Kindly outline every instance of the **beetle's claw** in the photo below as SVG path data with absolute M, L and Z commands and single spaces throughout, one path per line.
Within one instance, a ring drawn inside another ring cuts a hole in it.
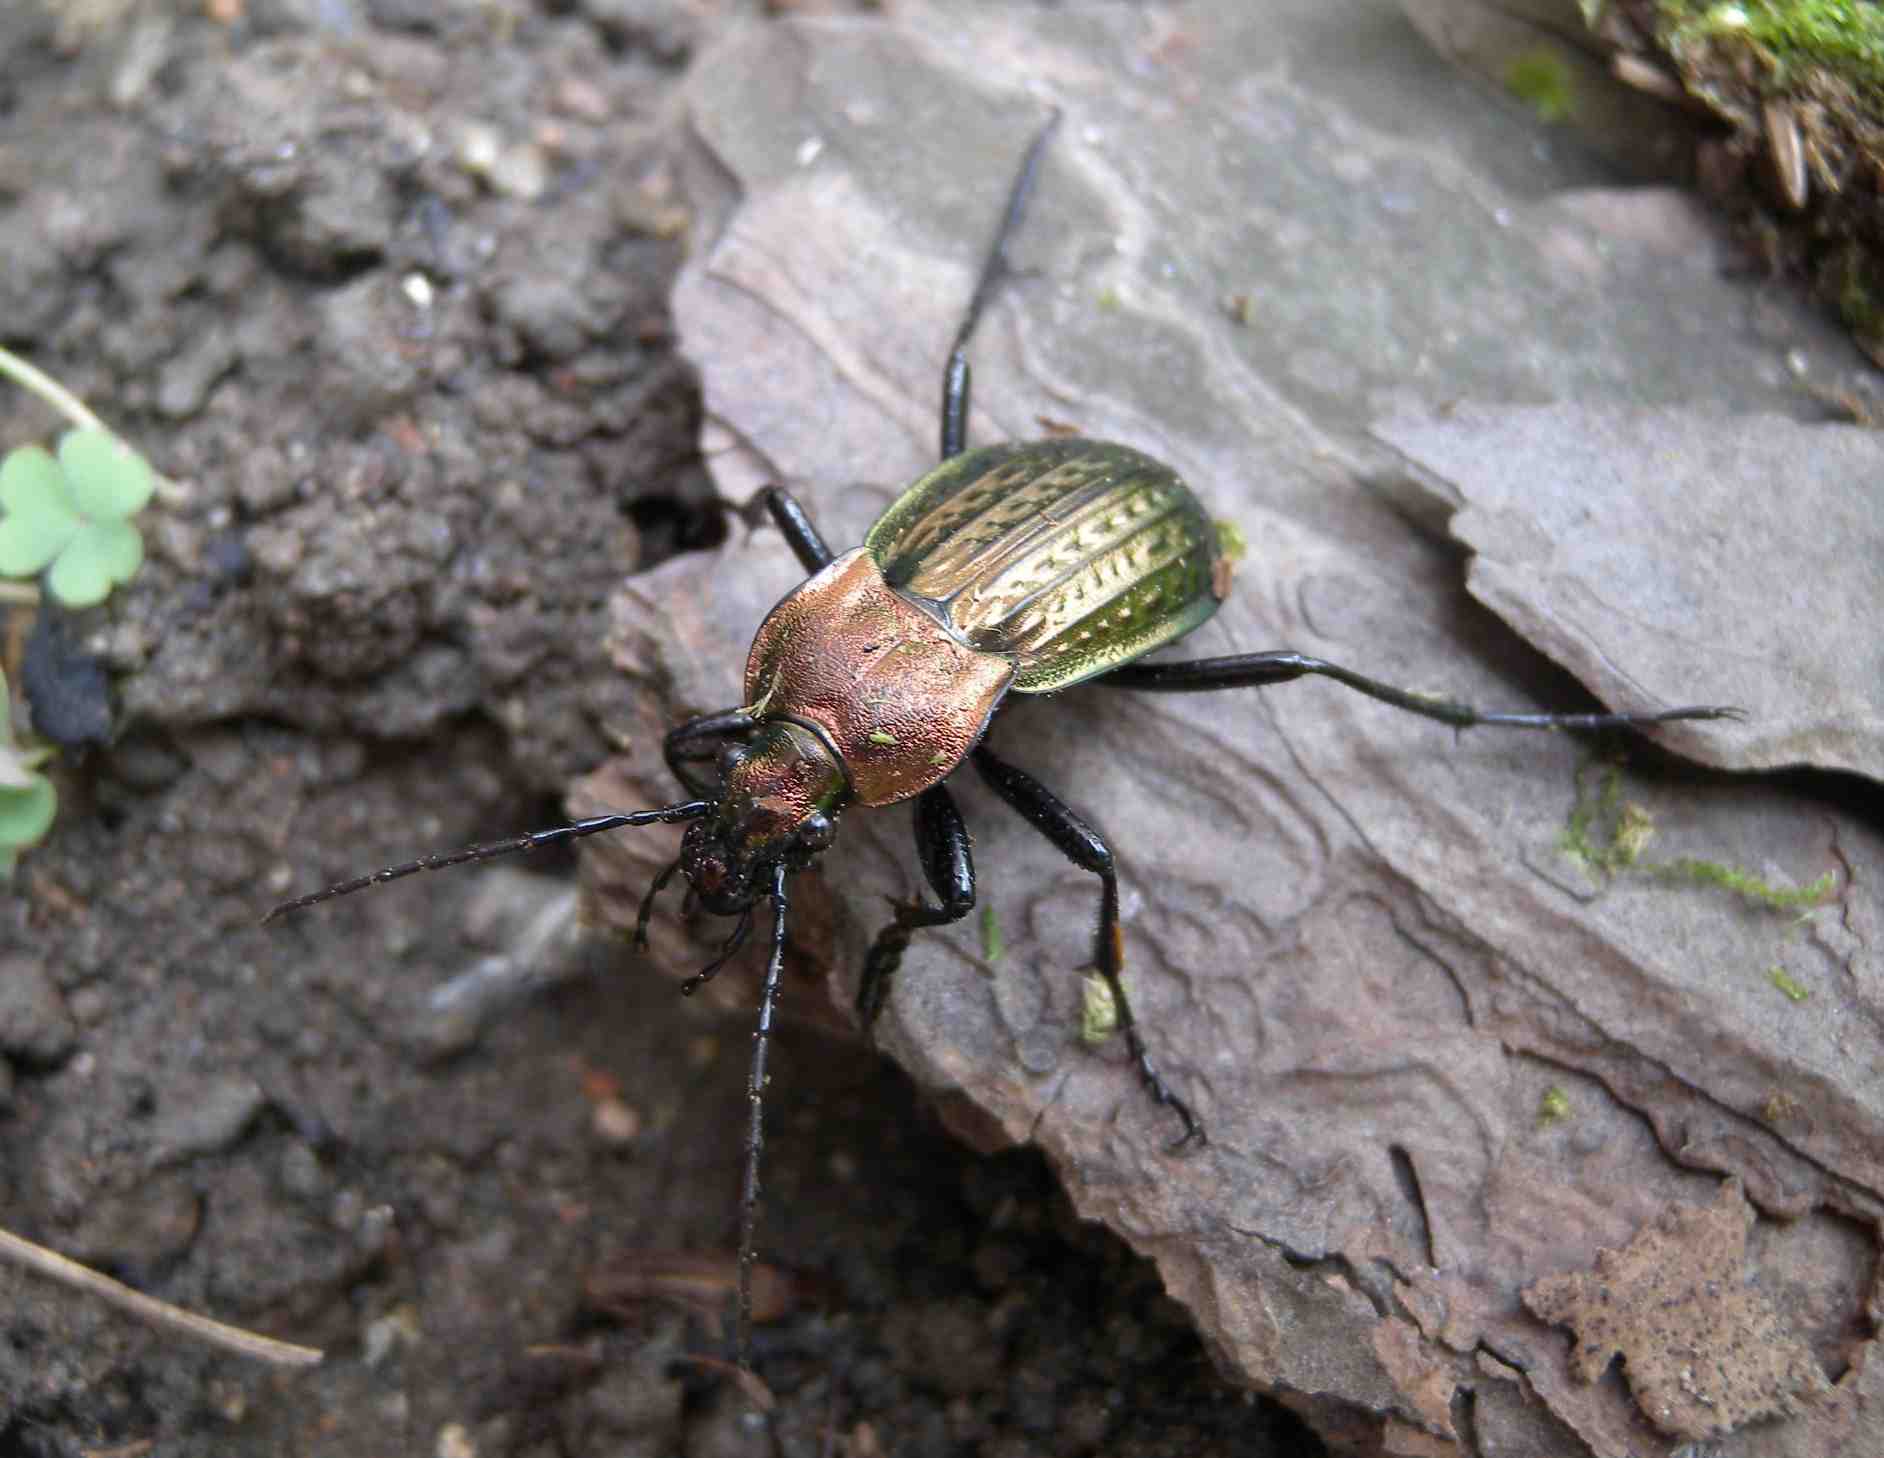
M 1209 1144 L 1207 1132 L 1184 1103 L 1173 1096 L 1169 1101 L 1184 1123 L 1184 1132 L 1174 1141 L 1165 1147 L 1165 1154 L 1174 1156 L 1204 1148 Z

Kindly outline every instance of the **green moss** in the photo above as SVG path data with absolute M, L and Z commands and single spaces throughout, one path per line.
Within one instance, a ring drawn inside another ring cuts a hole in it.
M 1084 978 L 1080 1037 L 1089 1045 L 1101 1044 L 1116 1031 L 1119 1025 L 1117 1001 L 1107 981 L 1097 974 L 1088 974 Z
M 1506 67 L 1503 78 L 1506 89 L 1532 109 L 1538 119 L 1548 124 L 1562 123 L 1572 117 L 1575 99 L 1570 68 L 1553 49 L 1541 47 L 1514 57 Z
M 1690 857 L 1644 863 L 1641 856 L 1656 832 L 1652 815 L 1641 805 L 1621 800 L 1621 773 L 1615 765 L 1585 765 L 1577 771 L 1575 801 L 1557 844 L 1559 851 L 1602 879 L 1629 869 L 1640 869 L 1662 880 L 1718 888 L 1772 910 L 1801 910 L 1823 904 L 1836 889 L 1836 873 L 1830 872 L 1803 886 L 1778 886 L 1744 869 L 1719 862 Z M 1592 792 L 1589 780 L 1600 769 L 1598 786 Z
M 1649 867 L 1660 878 L 1723 889 L 1756 904 L 1777 910 L 1800 910 L 1820 905 L 1830 897 L 1836 886 L 1836 875 L 1830 871 L 1804 886 L 1778 886 L 1737 867 L 1695 858 L 1681 858 Z
M 1552 1085 L 1545 1090 L 1540 1098 L 1537 1117 L 1538 1125 L 1544 1126 L 1561 1121 L 1571 1114 L 1572 1108 L 1568 1095 L 1560 1086 Z
M 1795 1002 L 1803 1002 L 1811 996 L 1809 990 L 1793 978 L 1780 965 L 1775 965 L 1768 970 L 1768 980 L 1789 999 Z
M 1653 818 L 1640 804 L 1620 801 L 1620 772 L 1614 765 L 1602 766 L 1600 784 L 1593 795 L 1587 791 L 1588 778 L 1597 765 L 1586 764 L 1577 771 L 1575 800 L 1567 825 L 1558 840 L 1558 850 L 1601 877 L 1634 864 L 1654 834 Z
M 1697 0 L 1660 0 L 1665 40 L 1671 46 L 1711 42 L 1754 49 L 1769 63 L 1782 83 L 1788 71 L 1813 66 L 1827 67 L 1862 85 L 1884 89 L 1884 9 L 1863 0 L 1733 0 L 1729 3 L 1701 3 Z
M 983 957 L 990 965 L 998 962 L 1004 954 L 1004 939 L 995 909 L 991 904 L 983 904 L 980 913 L 980 931 Z

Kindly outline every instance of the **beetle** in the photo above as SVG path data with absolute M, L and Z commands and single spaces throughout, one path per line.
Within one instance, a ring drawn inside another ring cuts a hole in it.
M 768 486 L 736 511 L 751 523 L 769 515 L 810 577 L 775 606 L 759 627 L 745 665 L 744 706 L 696 717 L 665 735 L 664 760 L 692 798 L 653 810 L 606 814 L 376 871 L 279 905 L 265 921 L 405 875 L 530 850 L 625 827 L 685 823 L 680 855 L 655 877 L 639 906 L 635 939 L 644 948 L 655 898 L 679 874 L 705 911 L 738 919 L 717 959 L 682 985 L 691 994 L 743 946 L 759 905 L 771 906 L 771 937 L 748 1081 L 749 1120 L 742 1194 L 735 1357 L 743 1367 L 748 1356 L 767 1051 L 786 945 L 790 878 L 817 862 L 847 811 L 913 800 L 917 860 L 935 900 L 900 903 L 865 955 L 856 1006 L 866 1030 L 873 1024 L 914 932 L 966 918 L 977 900 L 970 837 L 945 781 L 965 763 L 1100 888 L 1093 965 L 1111 993 L 1130 1058 L 1147 1093 L 1182 1125 L 1174 1148 L 1205 1141 L 1201 1122 L 1158 1071 L 1121 981 L 1124 954 L 1115 858 L 1104 836 L 1032 776 L 1000 758 L 984 741 L 1007 694 L 1053 693 L 1083 684 L 1175 694 L 1263 686 L 1319 674 L 1405 711 L 1455 726 L 1598 730 L 1741 716 L 1734 708 L 1700 706 L 1641 713 L 1504 713 L 1421 695 L 1290 649 L 1154 664 L 1140 660 L 1207 622 L 1228 592 L 1229 574 L 1215 525 L 1175 470 L 1127 445 L 1069 437 L 968 448 L 969 344 L 989 299 L 1009 272 L 1007 256 L 1059 114 L 1055 111 L 1029 145 L 946 360 L 940 415 L 940 464 L 909 486 L 851 551 L 834 555 L 801 504 L 784 488 Z

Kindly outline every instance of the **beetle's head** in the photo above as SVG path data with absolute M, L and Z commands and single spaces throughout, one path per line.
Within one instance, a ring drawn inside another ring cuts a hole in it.
M 702 906 L 716 915 L 733 915 L 745 910 L 766 890 L 770 870 L 782 860 L 792 872 L 807 866 L 834 838 L 837 816 L 848 787 L 840 761 L 817 732 L 791 721 L 773 720 L 762 725 L 746 743 L 727 743 L 718 757 L 721 791 L 712 814 L 689 825 L 682 844 L 680 865 Z

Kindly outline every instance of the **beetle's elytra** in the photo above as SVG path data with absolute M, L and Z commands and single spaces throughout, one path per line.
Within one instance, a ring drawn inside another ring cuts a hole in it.
M 654 880 L 640 907 L 641 941 L 657 894 L 679 873 L 706 911 L 739 918 L 720 958 L 683 985 L 693 991 L 742 945 L 760 901 L 772 906 L 771 945 L 751 1063 L 735 1356 L 744 1365 L 748 1349 L 766 1058 L 785 945 L 789 880 L 828 847 L 844 812 L 914 798 L 917 859 L 937 903 L 911 899 L 876 937 L 863 965 L 857 1006 L 868 1027 L 914 931 L 963 919 L 976 903 L 969 836 L 945 780 L 965 762 L 1077 866 L 1099 878 L 1100 901 L 1092 964 L 1114 996 L 1118 1025 L 1144 1088 L 1182 1122 L 1182 1143 L 1203 1140 L 1200 1122 L 1156 1070 L 1125 993 L 1117 875 L 1106 839 L 1030 775 L 998 758 L 984 741 L 1005 694 L 1056 691 L 1084 682 L 1141 691 L 1190 692 L 1268 685 L 1321 674 L 1393 706 L 1456 726 L 1601 729 L 1736 716 L 1732 708 L 1692 707 L 1635 714 L 1484 713 L 1466 704 L 1431 699 L 1288 649 L 1156 665 L 1138 660 L 1194 630 L 1214 613 L 1227 583 L 1214 525 L 1173 470 L 1128 446 L 1071 438 L 966 449 L 970 378 L 965 351 L 987 300 L 1006 273 L 1005 246 L 1014 235 L 1057 112 L 1029 147 L 949 356 L 942 389 L 941 464 L 910 486 L 852 551 L 835 558 L 798 502 L 775 486 L 754 498 L 782 531 L 810 578 L 775 606 L 758 630 L 745 670 L 746 705 L 692 719 L 665 736 L 665 760 L 692 798 L 654 810 L 604 815 L 378 871 L 276 907 L 269 918 L 398 877 L 641 824 L 687 823 L 680 856 Z

